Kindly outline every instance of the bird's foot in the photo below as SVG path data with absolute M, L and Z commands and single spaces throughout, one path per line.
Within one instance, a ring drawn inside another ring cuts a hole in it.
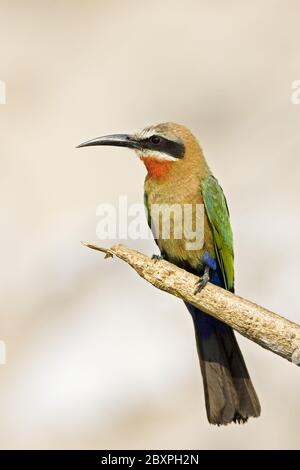
M 209 281 L 210 277 L 209 273 L 210 269 L 209 266 L 206 265 L 205 267 L 203 276 L 199 278 L 199 279 L 196 284 L 195 290 L 194 291 L 194 295 L 196 295 L 202 291 Z
M 157 261 L 165 259 L 164 258 L 164 256 L 162 255 L 153 254 L 151 258 L 153 260 L 155 261 L 153 262 L 157 262 Z

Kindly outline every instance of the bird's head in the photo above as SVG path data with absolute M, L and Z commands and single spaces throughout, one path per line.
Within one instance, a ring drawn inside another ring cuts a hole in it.
M 88 141 L 78 146 L 80 147 L 104 145 L 125 147 L 134 149 L 137 155 L 144 163 L 148 171 L 149 177 L 162 178 L 167 175 L 173 166 L 185 161 L 191 149 L 195 147 L 199 150 L 199 146 L 193 134 L 185 127 L 181 125 L 173 123 L 164 123 L 145 128 L 141 131 L 134 134 L 116 134 L 99 137 Z

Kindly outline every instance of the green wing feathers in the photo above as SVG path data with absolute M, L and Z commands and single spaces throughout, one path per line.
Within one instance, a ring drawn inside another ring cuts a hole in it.
M 216 255 L 222 272 L 226 289 L 233 291 L 234 289 L 234 261 L 233 238 L 228 208 L 225 196 L 216 178 L 210 175 L 203 179 L 201 184 L 205 208 L 213 234 Z
M 149 208 L 148 203 L 148 195 L 145 191 L 144 193 L 144 204 L 146 216 L 149 227 L 151 228 L 151 217 Z

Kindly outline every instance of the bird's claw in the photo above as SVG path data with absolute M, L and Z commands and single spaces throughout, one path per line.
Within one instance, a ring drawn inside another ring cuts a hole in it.
M 210 278 L 209 273 L 209 267 L 207 266 L 206 265 L 203 276 L 199 278 L 199 279 L 196 284 L 195 290 L 194 291 L 194 295 L 196 295 L 202 291 L 209 281 Z
M 164 256 L 155 254 L 153 254 L 151 258 L 154 262 L 156 262 L 160 260 L 163 260 L 164 258 Z

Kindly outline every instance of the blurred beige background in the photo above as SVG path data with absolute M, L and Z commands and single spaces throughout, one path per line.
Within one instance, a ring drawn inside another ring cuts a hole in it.
M 130 151 L 109 148 L 76 150 L 75 145 L 104 133 L 132 131 L 147 125 L 170 120 L 186 124 L 199 137 L 207 157 L 228 198 L 235 237 L 237 293 L 300 322 L 299 291 L 300 234 L 299 209 L 300 140 L 299 135 L 300 107 L 291 103 L 291 82 L 300 78 L 299 50 L 300 44 L 299 18 L 300 6 L 298 0 L 230 1 L 136 1 L 132 0 L 46 1 L 0 1 L 0 79 L 7 83 L 7 105 L 0 105 L 1 193 L 1 296 L 0 339 L 6 342 L 8 364 L 0 366 L 0 448 L 131 448 L 210 449 L 299 448 L 300 436 L 299 369 L 239 336 L 240 343 L 263 406 L 262 417 L 243 426 L 211 427 L 206 420 L 202 385 L 191 319 L 180 301 L 147 285 L 125 265 L 114 260 L 104 261 L 101 255 L 81 247 L 80 239 L 96 240 L 96 208 L 100 202 L 116 203 L 120 195 L 128 195 L 131 202 L 142 202 L 145 170 Z M 156 251 L 154 242 L 128 241 L 127 243 L 150 254 Z

